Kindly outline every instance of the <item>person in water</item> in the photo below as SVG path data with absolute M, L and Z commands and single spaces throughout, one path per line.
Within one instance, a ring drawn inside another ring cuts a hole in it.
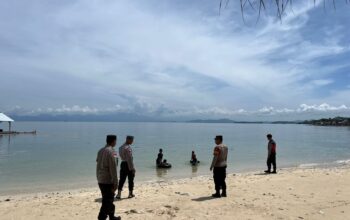
M 226 174 L 227 162 L 228 150 L 227 146 L 223 144 L 223 136 L 220 135 L 215 137 L 215 140 L 216 146 L 214 149 L 213 158 L 212 163 L 210 168 L 211 172 L 213 169 L 213 175 L 215 186 L 216 193 L 212 195 L 212 196 L 216 198 L 225 197 L 227 196 L 225 178 L 226 180 Z M 220 193 L 221 188 L 222 189 L 222 193 L 220 195 Z
M 171 168 L 171 164 L 168 163 L 166 159 L 163 159 L 163 150 L 161 149 L 160 148 L 156 161 L 157 168 Z
M 136 171 L 133 160 L 133 155 L 131 146 L 134 140 L 134 136 L 127 136 L 126 139 L 125 143 L 119 148 L 119 154 L 122 161 L 120 167 L 121 165 L 120 172 L 120 177 L 118 189 L 118 193 L 116 197 L 118 199 L 122 198 L 121 197 L 121 193 L 123 189 L 124 184 L 126 180 L 127 177 L 128 179 L 129 194 L 128 198 L 132 198 L 136 196 L 133 193 L 134 184 L 134 180 Z
M 156 161 L 157 166 L 161 165 L 161 164 L 163 160 L 163 150 L 161 149 L 159 149 L 159 151 Z
M 170 167 L 171 165 L 166 161 L 168 160 L 164 159 L 161 165 L 165 167 Z
M 96 169 L 96 174 L 98 183 L 102 196 L 102 205 L 98 216 L 98 220 L 106 220 L 108 216 L 110 220 L 119 220 L 122 218 L 114 216 L 115 212 L 114 199 L 115 192 L 118 186 L 117 166 L 116 155 L 114 149 L 117 139 L 117 135 L 107 135 L 105 147 L 101 148 L 98 152 L 96 162 L 97 162 Z
M 268 148 L 267 165 L 268 169 L 264 171 L 266 172 L 265 173 L 272 173 L 276 174 L 277 173 L 276 160 L 276 150 L 277 146 L 275 141 L 272 139 L 272 135 L 270 134 L 268 134 L 267 137 L 268 141 L 268 145 L 267 150 Z M 271 164 L 273 167 L 273 171 L 271 172 Z
M 196 151 L 192 151 L 191 157 L 191 161 L 189 162 L 193 165 L 196 165 L 198 162 L 195 152 Z

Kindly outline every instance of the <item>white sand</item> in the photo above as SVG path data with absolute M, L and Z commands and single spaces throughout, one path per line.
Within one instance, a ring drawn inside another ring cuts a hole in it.
M 168 182 L 141 184 L 136 183 L 135 198 L 115 202 L 117 213 L 124 219 L 239 219 L 312 219 L 343 220 L 350 219 L 350 167 L 314 169 L 288 169 L 280 171 L 278 175 L 256 175 L 252 173 L 228 175 L 228 198 L 213 199 L 209 197 L 213 192 L 213 183 L 211 177 L 201 177 L 190 179 L 176 180 Z M 97 189 L 84 189 L 73 192 L 63 192 L 45 193 L 33 195 L 21 195 L 0 197 L 0 220 L 19 220 L 23 219 L 34 220 L 48 219 L 52 220 L 61 219 L 96 219 L 100 206 L 100 195 Z M 128 196 L 126 191 L 123 196 Z

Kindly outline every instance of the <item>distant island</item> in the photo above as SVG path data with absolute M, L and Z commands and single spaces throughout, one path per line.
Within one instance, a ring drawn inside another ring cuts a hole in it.
M 303 122 L 301 121 L 264 121 L 237 121 L 229 119 L 199 119 L 195 120 L 191 120 L 186 122 L 193 123 L 229 123 L 246 124 L 299 124 Z
M 294 121 L 237 121 L 229 119 L 200 119 L 188 121 L 190 123 L 226 123 L 247 124 L 305 124 L 319 126 L 350 126 L 350 118 L 346 117 L 337 117 L 333 118 L 326 118 L 315 120 Z
M 350 126 L 350 118 L 346 117 L 336 117 L 334 118 L 325 118 L 317 120 L 307 120 L 303 122 L 303 124 L 307 124 L 319 126 Z

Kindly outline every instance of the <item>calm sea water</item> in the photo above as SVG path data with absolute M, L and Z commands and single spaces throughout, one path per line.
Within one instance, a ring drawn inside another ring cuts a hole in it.
M 320 127 L 304 125 L 235 124 L 207 124 L 185 123 L 107 123 L 85 122 L 17 122 L 13 124 L 15 130 L 21 131 L 38 130 L 37 135 L 0 136 L 0 194 L 31 192 L 43 190 L 69 189 L 96 185 L 95 174 L 96 153 L 105 144 L 105 134 L 118 134 L 118 146 L 122 144 L 127 134 L 136 136 L 133 148 L 137 174 L 136 181 L 150 181 L 210 174 L 209 169 L 214 144 L 213 139 L 216 134 L 224 134 L 224 142 L 229 148 L 229 162 L 228 171 L 233 172 L 239 172 L 251 170 L 264 170 L 265 166 L 267 141 L 265 137 L 266 133 L 272 133 L 278 146 L 278 153 L 277 162 L 280 167 L 299 166 L 303 164 L 345 162 L 350 159 L 350 128 L 340 127 Z M 173 169 L 160 171 L 155 168 L 155 160 L 159 148 L 163 148 L 165 157 L 173 165 Z M 197 168 L 189 165 L 191 150 L 195 150 L 201 163 Z

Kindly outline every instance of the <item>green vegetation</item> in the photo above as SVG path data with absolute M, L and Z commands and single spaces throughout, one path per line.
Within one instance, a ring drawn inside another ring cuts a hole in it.
M 188 121 L 190 123 L 229 123 L 250 124 L 306 124 L 318 126 L 350 126 L 350 118 L 348 117 L 337 117 L 333 118 L 326 118 L 315 120 L 295 121 L 238 121 L 227 119 L 200 119 Z

